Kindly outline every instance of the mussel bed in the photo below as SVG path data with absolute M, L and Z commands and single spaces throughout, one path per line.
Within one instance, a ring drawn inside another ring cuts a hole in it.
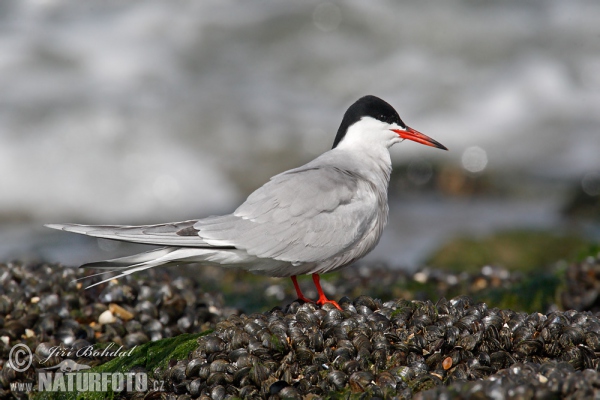
M 158 365 L 131 365 L 131 370 L 147 372 L 151 383 L 160 382 L 162 391 L 141 393 L 123 392 L 118 395 L 125 398 L 213 398 L 404 398 L 409 399 L 466 398 L 522 399 L 535 398 L 600 398 L 600 314 L 590 311 L 556 311 L 527 313 L 489 307 L 466 296 L 433 301 L 396 299 L 384 301 L 366 296 L 340 298 L 341 311 L 328 304 L 322 306 L 294 301 L 284 307 L 260 313 L 244 314 L 241 310 L 225 307 L 219 295 L 204 292 L 188 278 L 172 277 L 159 271 L 106 284 L 84 291 L 76 279 L 85 276 L 83 271 L 46 264 L 15 264 L 0 264 L 0 346 L 1 350 L 0 396 L 27 397 L 22 393 L 10 393 L 10 382 L 35 381 L 35 368 L 49 368 L 68 358 L 91 367 L 104 365 L 111 357 L 66 355 L 67 351 L 113 343 L 126 349 L 187 333 L 211 332 L 198 337 L 195 349 Z M 24 372 L 14 371 L 7 362 L 11 347 L 17 343 L 27 344 L 33 351 L 33 368 Z M 578 278 L 600 268 L 596 258 L 579 264 L 586 274 L 571 273 L 569 281 L 583 285 L 585 280 Z

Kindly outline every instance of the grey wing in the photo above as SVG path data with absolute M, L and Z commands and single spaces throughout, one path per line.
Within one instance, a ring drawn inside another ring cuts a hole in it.
M 198 236 L 198 231 L 192 227 L 199 220 L 191 220 L 179 222 L 152 225 L 134 226 L 108 225 L 90 225 L 68 224 L 48 224 L 47 227 L 86 235 L 94 237 L 126 241 L 145 244 L 191 247 L 196 247 L 209 246 L 202 238 Z
M 211 245 L 234 246 L 258 257 L 298 263 L 322 261 L 345 252 L 364 236 L 369 229 L 374 218 L 377 199 L 372 190 L 364 190 L 369 184 L 359 177 L 334 167 L 306 168 L 302 167 L 273 177 L 269 182 L 250 195 L 246 201 L 231 215 L 216 217 L 199 220 L 193 227 L 200 230 L 199 235 Z

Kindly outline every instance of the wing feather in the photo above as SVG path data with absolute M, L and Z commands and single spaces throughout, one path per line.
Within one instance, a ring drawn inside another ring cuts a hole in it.
M 298 263 L 319 262 L 343 253 L 361 239 L 372 225 L 377 205 L 377 198 L 368 182 L 360 177 L 334 167 L 311 168 L 307 166 L 274 176 L 269 182 L 254 192 L 233 214 L 208 220 L 199 220 L 194 226 L 204 240 L 213 245 L 231 245 L 258 257 Z
M 48 224 L 47 227 L 86 235 L 94 237 L 126 241 L 145 244 L 190 247 L 200 247 L 209 245 L 197 234 L 192 235 L 190 229 L 198 220 L 189 220 L 180 222 L 153 225 L 133 226 L 105 225 L 54 224 Z M 185 234 L 181 234 L 182 230 Z

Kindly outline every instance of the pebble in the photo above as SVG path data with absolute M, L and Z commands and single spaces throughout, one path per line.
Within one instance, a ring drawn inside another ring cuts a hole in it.
M 102 312 L 98 318 L 98 322 L 100 325 L 111 324 L 117 321 L 111 310 L 107 310 L 103 312 Z
M 128 321 L 134 318 L 134 314 L 133 313 L 128 311 L 122 307 L 117 304 L 113 303 L 112 302 L 109 306 L 109 312 L 119 317 L 124 321 Z M 112 322 L 108 322 L 110 323 L 114 322 L 114 319 Z

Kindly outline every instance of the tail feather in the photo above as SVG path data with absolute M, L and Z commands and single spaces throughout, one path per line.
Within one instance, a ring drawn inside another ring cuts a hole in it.
M 96 262 L 87 263 L 80 266 L 80 268 L 109 269 L 116 271 L 126 268 L 134 264 L 138 264 L 147 262 L 151 262 L 164 256 L 178 249 L 174 247 L 168 247 L 166 248 L 158 249 L 129 256 Z
M 119 274 L 102 280 L 86 287 L 88 289 L 114 279 L 118 279 L 136 272 L 172 262 L 177 259 L 174 257 L 168 257 L 168 255 L 181 249 L 172 247 L 159 249 L 124 257 L 102 261 L 83 264 L 80 268 L 109 269 L 105 271 L 89 276 L 92 277 L 114 272 Z
M 117 274 L 86 287 L 86 289 L 96 286 L 114 279 L 118 279 L 136 272 L 148 269 L 162 265 L 179 263 L 196 262 L 220 265 L 224 267 L 238 267 L 249 261 L 248 256 L 245 252 L 238 249 L 167 247 L 142 253 L 124 257 L 103 261 L 88 263 L 81 266 L 83 268 L 95 268 L 108 270 L 91 276 L 92 277 L 113 272 Z
M 77 282 L 85 280 L 88 280 L 94 277 L 95 277 L 112 273 L 118 272 L 120 270 L 107 270 L 109 271 L 105 271 L 89 275 L 78 278 L 73 280 L 73 282 Z
M 106 282 L 110 281 L 114 279 L 118 279 L 136 272 L 152 268 L 158 265 L 161 265 L 162 263 L 155 264 L 148 262 L 150 263 L 144 263 L 131 265 L 127 267 L 123 267 L 122 269 L 114 271 L 108 271 L 111 272 L 121 272 L 120 274 L 104 279 L 96 283 L 87 286 L 85 289 L 88 289 Z

